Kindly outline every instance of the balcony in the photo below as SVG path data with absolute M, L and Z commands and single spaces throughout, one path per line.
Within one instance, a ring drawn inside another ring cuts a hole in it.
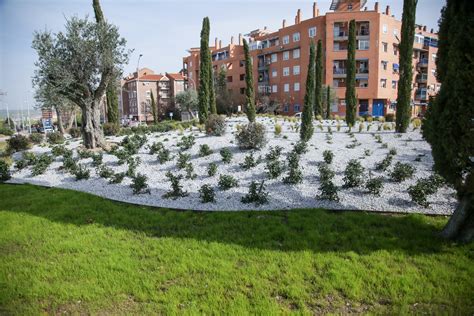
M 272 87 L 268 85 L 259 83 L 258 88 L 258 93 L 261 94 L 268 95 L 272 93 Z
M 428 77 L 426 73 L 418 75 L 417 74 L 416 81 L 418 83 L 427 83 L 427 81 Z
M 346 77 L 347 71 L 347 69 L 345 68 L 334 68 L 333 71 L 333 77 L 335 78 L 339 78 Z
M 427 58 L 424 58 L 420 59 L 420 60 L 417 65 L 418 67 L 423 68 L 428 67 L 428 60 Z
M 427 90 L 426 88 L 422 88 L 417 90 L 416 89 L 415 96 L 415 100 L 424 101 L 428 100 L 428 95 Z
M 348 32 L 344 30 L 338 30 L 340 31 L 335 30 L 333 34 L 334 38 L 334 41 L 347 41 L 348 39 Z

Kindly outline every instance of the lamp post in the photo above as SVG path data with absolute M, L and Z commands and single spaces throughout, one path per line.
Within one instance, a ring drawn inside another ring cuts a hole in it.
M 137 72 L 136 89 L 136 93 L 137 109 L 138 121 L 141 122 L 140 117 L 140 109 L 139 96 L 139 92 L 138 88 L 139 84 L 139 66 L 140 60 L 143 55 L 141 54 L 140 54 L 138 59 L 137 66 Z

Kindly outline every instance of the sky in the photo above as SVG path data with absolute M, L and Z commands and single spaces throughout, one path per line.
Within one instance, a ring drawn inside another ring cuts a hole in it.
M 101 0 L 102 9 L 108 21 L 118 26 L 120 34 L 127 40 L 127 47 L 134 50 L 128 65 L 123 66 L 126 75 L 136 69 L 138 54 L 143 54 L 139 67 L 149 67 L 157 73 L 178 72 L 182 67 L 182 57 L 186 55 L 186 50 L 191 47 L 198 47 L 200 31 L 203 17 L 209 16 L 211 23 L 211 44 L 217 36 L 225 47 L 233 34 L 236 40 L 239 32 L 245 34 L 255 29 L 266 26 L 275 32 L 281 25 L 283 19 L 288 20 L 287 25 L 293 23 L 297 9 L 302 9 L 302 21 L 312 16 L 312 1 L 292 0 L 154 0 Z M 34 31 L 47 29 L 53 32 L 63 31 L 66 17 L 74 16 L 83 17 L 88 14 L 93 20 L 92 0 L 0 0 L 0 91 L 7 92 L 6 96 L 0 96 L 0 110 L 4 110 L 7 103 L 10 109 L 20 109 L 33 104 L 33 89 L 31 81 L 37 56 L 31 45 Z M 417 24 L 427 25 L 428 29 L 438 29 L 437 22 L 446 0 L 419 0 L 417 10 Z M 385 10 L 386 5 L 390 5 L 392 13 L 401 20 L 403 0 L 379 0 L 379 11 Z M 329 10 L 330 0 L 319 0 L 318 6 L 322 15 Z M 367 5 L 369 9 L 373 8 L 375 0 L 368 0 Z

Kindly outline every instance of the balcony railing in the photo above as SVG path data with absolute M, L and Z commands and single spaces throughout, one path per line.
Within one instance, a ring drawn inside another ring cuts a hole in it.
M 416 90 L 415 95 L 415 100 L 427 100 L 428 98 L 428 96 L 427 89 L 423 88 L 424 89 L 420 89 Z
M 419 62 L 418 63 L 418 67 L 427 67 L 428 65 L 428 59 L 424 58 L 422 60 L 421 58 Z
M 417 82 L 420 83 L 426 83 L 428 78 L 427 74 L 421 74 L 423 75 L 418 75 L 416 78 Z
M 346 71 L 348 71 L 344 68 L 334 68 L 333 70 L 333 74 L 336 74 L 341 75 L 346 74 Z

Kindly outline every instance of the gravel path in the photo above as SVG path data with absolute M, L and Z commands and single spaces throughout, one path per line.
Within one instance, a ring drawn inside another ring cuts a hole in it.
M 179 150 L 176 144 L 182 136 L 176 131 L 148 135 L 148 144 L 161 140 L 172 152 L 174 158 L 163 165 L 159 164 L 155 155 L 149 155 L 145 145 L 138 155 L 142 161 L 137 172 L 147 175 L 151 194 L 133 195 L 130 187 L 131 179 L 126 177 L 121 184 L 108 184 L 108 180 L 99 178 L 91 165 L 91 176 L 89 180 L 76 181 L 72 175 L 58 170 L 62 163 L 62 157 L 57 158 L 43 175 L 31 177 L 31 167 L 14 173 L 10 183 L 25 183 L 64 188 L 87 192 L 114 200 L 168 208 L 219 211 L 256 210 L 275 210 L 318 207 L 342 210 L 362 210 L 388 212 L 436 214 L 451 215 L 456 205 L 455 191 L 447 187 L 441 188 L 436 194 L 429 197 L 430 208 L 424 208 L 411 202 L 406 189 L 418 179 L 431 176 L 433 161 L 429 145 L 423 140 L 419 131 L 412 131 L 401 136 L 391 131 L 377 131 L 378 123 L 374 123 L 370 131 L 358 132 L 358 126 L 353 128 L 354 136 L 360 145 L 352 149 L 345 147 L 353 142 L 344 125 L 338 133 L 334 121 L 315 122 L 315 135 L 309 142 L 308 152 L 301 157 L 300 164 L 303 168 L 304 179 L 302 184 L 294 185 L 283 184 L 282 179 L 285 175 L 273 180 L 266 179 L 265 162 L 246 172 L 239 165 L 250 152 L 240 151 L 234 141 L 233 132 L 238 124 L 246 124 L 246 118 L 234 118 L 227 121 L 228 126 L 226 135 L 221 137 L 208 137 L 196 130 L 184 132 L 184 135 L 194 134 L 196 138 L 196 144 L 189 150 L 197 177 L 193 180 L 183 179 L 181 183 L 190 196 L 174 200 L 161 197 L 171 188 L 164 174 L 169 170 L 175 173 L 185 173 L 176 169 L 176 157 Z M 368 177 L 368 170 L 372 171 L 373 176 L 384 176 L 384 186 L 381 196 L 377 197 L 367 193 L 363 188 L 347 189 L 339 188 L 339 202 L 317 200 L 319 182 L 318 177 L 317 164 L 323 160 L 322 155 L 323 150 L 332 150 L 334 154 L 332 167 L 336 172 L 334 183 L 340 187 L 343 183 L 343 171 L 350 159 L 359 159 Z M 258 117 L 258 120 L 267 126 L 267 145 L 263 150 L 254 152 L 255 157 L 265 156 L 271 146 L 283 146 L 282 160 L 286 160 L 286 155 L 299 139 L 299 133 L 291 129 L 292 123 L 279 120 L 284 129 L 281 137 L 274 136 L 274 119 Z M 396 183 L 389 181 L 388 172 L 378 172 L 374 170 L 375 164 L 383 159 L 391 148 L 395 148 L 397 152 L 389 171 L 397 161 L 411 163 L 416 169 L 415 177 L 402 183 Z M 269 196 L 269 203 L 259 206 L 241 203 L 241 197 L 247 193 L 251 180 L 264 180 Z M 220 174 L 230 174 L 239 180 L 239 186 L 224 192 L 218 189 L 217 184 Z M 209 184 L 216 189 L 216 203 L 201 203 L 198 190 L 202 184 Z M 118 166 L 116 156 L 104 154 L 104 163 L 117 172 L 126 171 L 126 165 Z M 224 146 L 232 150 L 234 156 L 230 164 L 223 164 L 219 152 Z M 208 144 L 214 153 L 206 157 L 199 157 L 198 153 L 200 144 Z M 210 162 L 216 162 L 218 166 L 217 176 L 207 177 L 207 168 Z M 49 152 L 51 148 L 35 146 L 31 151 L 36 153 Z M 388 148 L 383 148 L 371 133 L 381 135 L 382 142 L 388 144 Z M 327 126 L 332 126 L 332 140 L 328 143 Z M 78 140 L 70 143 L 67 147 L 76 148 L 81 144 Z M 123 137 L 112 137 L 109 141 L 119 142 Z M 91 162 L 91 158 L 80 161 L 88 166 Z M 365 154 L 365 150 L 370 150 L 370 157 Z M 22 155 L 16 154 L 13 159 L 18 159 Z M 318 126 L 323 125 L 323 132 Z

